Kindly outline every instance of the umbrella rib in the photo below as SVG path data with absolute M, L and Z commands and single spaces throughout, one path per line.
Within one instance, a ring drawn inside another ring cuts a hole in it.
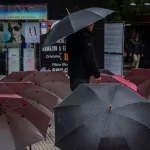
M 126 116 L 120 114 L 116 112 L 115 111 L 116 115 L 122 116 L 128 119 L 130 119 L 135 122 L 142 125 L 143 126 L 149 130 L 150 128 L 140 122 L 139 122 L 132 118 L 130 118 Z
M 114 92 L 112 92 L 113 94 L 111 95 L 113 95 L 113 99 L 114 99 L 117 93 L 117 91 L 120 86 L 119 84 L 117 87 L 116 85 L 116 88 L 112 91 L 116 90 L 115 91 L 115 95 Z M 87 85 L 88 88 L 95 93 L 95 94 L 102 102 L 101 96 L 100 98 L 97 94 L 97 92 L 95 92 L 91 87 L 90 89 L 89 85 Z M 112 96 L 110 97 L 112 100 Z M 110 104 L 109 103 L 109 105 L 110 105 Z
M 96 12 L 92 12 L 92 11 L 86 9 L 85 11 L 92 13 L 95 15 L 99 16 L 97 17 L 106 18 L 102 16 Z
M 89 119 L 88 120 L 88 121 L 82 124 L 74 130 L 67 134 L 66 136 L 56 143 L 56 145 L 57 145 L 68 138 L 70 137 L 68 136 L 70 136 L 74 133 L 84 128 L 85 128 L 85 126 L 91 123 L 101 112 L 99 112 L 93 116 Z
M 115 11 L 110 10 L 112 11 L 108 14 L 104 16 L 101 16 L 96 12 L 91 11 L 87 9 L 85 9 L 85 11 L 91 12 L 103 18 L 104 18 L 114 12 Z M 105 10 L 105 9 L 104 8 L 104 10 Z
M 70 22 L 73 33 L 75 33 L 73 28 L 73 24 L 72 24 L 70 16 L 72 15 L 69 15 L 69 22 Z M 71 35 L 71 34 L 70 33 L 70 35 Z
M 14 139 L 13 137 L 13 141 L 15 145 L 16 148 L 17 144 L 15 138 Z M 14 135 L 10 126 L 11 131 L 10 129 L 10 132 L 12 135 L 14 137 Z M 8 116 L 6 114 L 5 116 L 6 118 L 9 123 L 9 121 Z M 10 113 L 10 115 L 11 115 L 11 114 Z
M 115 118 L 113 117 L 117 125 L 121 132 L 123 136 L 124 137 L 125 137 L 123 132 L 121 128 Z M 126 138 L 124 138 L 126 142 L 126 144 L 127 142 L 130 149 L 129 143 L 128 143 Z
M 99 99 L 102 101 L 101 96 L 100 98 L 97 94 L 97 92 L 96 92 L 91 88 L 90 88 L 88 84 L 87 86 L 98 98 Z M 87 101 L 84 103 L 85 104 Z
M 7 99 L 4 103 L 3 105 L 2 103 L 2 108 L 8 101 Z
M 112 106 L 112 111 L 122 108 L 126 106 L 137 104 L 150 104 L 149 102 L 135 102 L 137 103 L 132 102 L 134 103 L 124 105 L 122 106 L 116 107 L 118 108 L 113 109 L 113 108 Z
M 16 109 L 24 106 L 22 105 L 18 105 L 20 106 L 10 108 L 10 109 L 7 108 L 7 110 L 10 110 Z
M 106 120 L 104 124 L 104 127 L 102 129 L 104 128 L 107 122 L 108 118 L 108 115 L 110 114 L 107 114 Z M 102 139 L 102 137 L 99 142 L 99 144 L 97 150 L 99 147 L 100 143 Z

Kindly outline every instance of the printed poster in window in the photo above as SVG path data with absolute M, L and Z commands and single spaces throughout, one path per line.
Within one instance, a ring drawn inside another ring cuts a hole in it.
M 40 23 L 25 23 L 25 42 L 28 43 L 40 43 Z
M 17 48 L 9 48 L 8 51 L 8 74 L 11 74 L 9 73 L 20 71 L 20 64 L 19 49 Z
M 22 70 L 26 71 L 35 70 L 35 53 L 34 48 L 24 48 L 24 54 L 23 63 L 23 67 L 24 69 Z

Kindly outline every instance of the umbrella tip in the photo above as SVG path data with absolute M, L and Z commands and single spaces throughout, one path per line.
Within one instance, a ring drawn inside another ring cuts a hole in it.
M 70 13 L 67 7 L 66 10 L 69 16 Z

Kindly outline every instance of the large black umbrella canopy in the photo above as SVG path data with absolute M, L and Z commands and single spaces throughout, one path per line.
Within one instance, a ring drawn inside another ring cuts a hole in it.
M 57 41 L 74 33 L 82 29 L 87 26 L 96 22 L 104 18 L 113 12 L 112 10 L 101 8 L 88 8 L 86 9 L 85 9 L 72 13 L 65 17 L 52 28 L 47 35 L 47 36 L 44 42 L 43 47 L 51 45 Z
M 150 149 L 150 103 L 145 99 L 140 96 L 135 92 L 127 87 L 121 84 L 113 83 L 109 83 L 105 84 L 101 83 L 102 84 L 85 84 L 80 86 L 57 107 L 56 107 L 54 111 L 55 117 L 55 127 L 56 133 L 55 137 L 56 145 L 62 150 L 142 150 L 146 150 Z

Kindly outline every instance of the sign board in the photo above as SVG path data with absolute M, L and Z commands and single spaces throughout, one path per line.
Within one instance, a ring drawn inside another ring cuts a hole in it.
M 3 20 L 38 20 L 47 19 L 47 5 L 45 4 L 41 4 L 43 5 L 0 5 L 0 19 Z
M 122 23 L 107 23 L 105 24 L 104 39 L 104 68 L 109 70 L 115 74 L 122 75 L 123 73 L 123 60 L 124 42 L 124 23 L 120 22 Z
M 113 53 L 123 53 L 124 45 L 124 24 L 122 23 L 107 23 L 105 24 L 104 37 L 104 52 Z
M 46 68 L 46 70 L 57 71 L 61 71 L 68 72 L 68 56 L 66 52 L 66 40 L 64 39 L 62 39 L 58 41 L 54 44 L 49 46 L 43 47 L 42 47 L 44 40 L 46 37 L 46 35 L 42 35 L 40 39 L 41 39 L 41 43 L 40 41 L 41 46 L 39 47 L 41 47 L 40 54 L 40 61 L 41 63 L 40 68 L 43 69 L 41 68 Z M 58 20 L 52 20 L 51 22 L 52 24 L 58 22 L 56 21 Z M 54 25 L 51 25 L 51 26 L 52 27 Z
M 122 55 L 123 54 L 104 54 L 104 60 L 105 60 L 104 64 L 104 68 L 109 70 L 110 71 L 115 74 L 122 75 L 123 62 Z
M 40 24 L 38 23 L 26 23 L 25 26 L 25 42 L 28 43 L 40 43 Z
M 49 46 L 42 48 L 41 53 L 41 68 L 45 67 L 50 70 L 55 71 L 61 71 L 68 72 L 68 59 L 66 51 L 66 48 L 65 39 L 63 39 L 59 41 L 51 46 Z
M 48 33 L 47 32 L 47 22 L 41 22 L 41 35 Z

